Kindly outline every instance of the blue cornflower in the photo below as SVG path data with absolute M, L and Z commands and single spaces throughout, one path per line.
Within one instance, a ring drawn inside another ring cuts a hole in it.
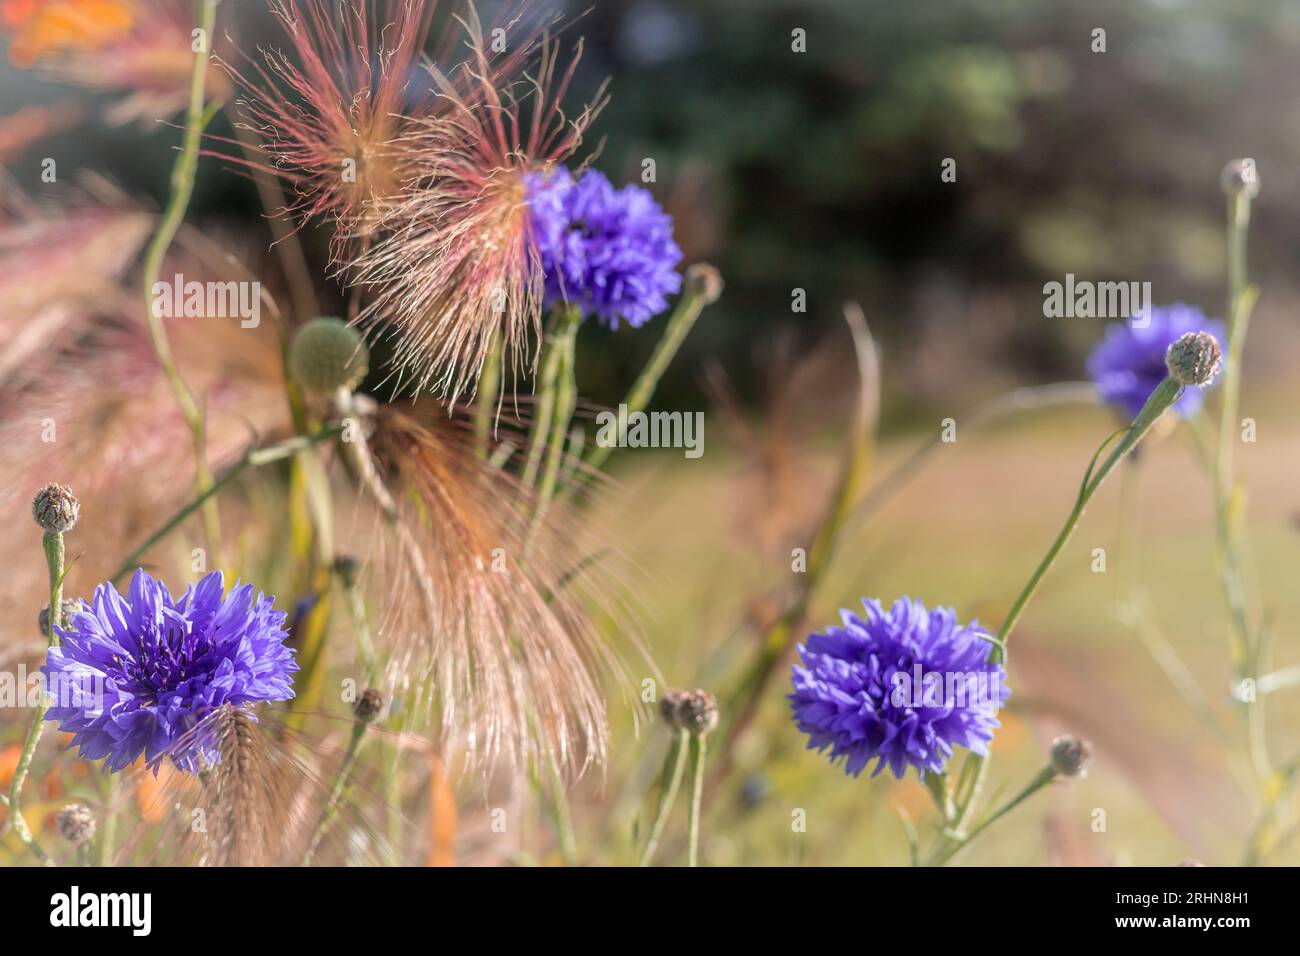
M 547 173 L 531 173 L 526 176 L 532 238 L 538 250 L 545 275 L 546 304 L 569 303 L 616 329 L 621 320 L 637 328 L 668 307 L 666 296 L 680 291 L 682 278 L 675 270 L 683 254 L 672 238 L 672 220 L 645 189 L 630 184 L 617 191 L 601 172 L 588 170 L 575 180 L 566 168 Z
M 1224 327 L 1220 321 L 1208 319 L 1200 309 L 1181 303 L 1149 308 L 1145 313 L 1107 327 L 1104 338 L 1089 356 L 1087 366 L 1102 399 L 1123 409 L 1129 418 L 1135 418 L 1167 373 L 1165 358 L 1168 347 L 1185 333 L 1204 331 L 1214 336 L 1222 350 L 1226 352 Z M 1195 413 L 1203 401 L 1202 389 L 1188 387 L 1172 407 L 1177 416 L 1187 417 Z
M 143 755 L 153 769 L 168 755 L 180 769 L 194 772 L 220 759 L 213 742 L 189 732 L 217 707 L 293 698 L 294 651 L 285 646 L 284 612 L 273 609 L 274 599 L 255 594 L 251 585 L 237 585 L 226 595 L 222 571 L 211 572 L 176 601 L 163 585 L 141 569 L 136 572 L 125 597 L 109 581 L 96 588 L 93 601 L 71 615 L 71 629 L 58 628 L 63 644 L 51 648 L 42 671 L 55 701 L 45 718 L 59 722 L 59 730 L 74 734 L 72 742 L 84 759 L 106 758 L 107 771 L 120 771 Z
M 877 760 L 873 777 L 887 766 L 900 779 L 910 764 L 922 772 L 941 772 L 957 745 L 983 755 L 997 725 L 996 711 L 1009 694 L 1002 665 L 990 661 L 990 637 L 975 623 L 960 625 L 952 608 L 927 609 L 920 601 L 904 597 L 886 612 L 876 600 L 864 600 L 866 617 L 842 610 L 842 626 L 812 634 L 799 648 L 802 665 L 793 667 L 793 692 L 789 696 L 798 729 L 809 735 L 809 748 L 830 752 L 831 761 L 843 757 L 845 772 L 857 777 L 872 759 Z

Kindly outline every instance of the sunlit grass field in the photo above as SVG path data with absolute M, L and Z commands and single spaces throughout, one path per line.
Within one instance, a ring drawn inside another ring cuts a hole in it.
M 1222 865 L 1239 863 L 1256 814 L 1251 795 L 1233 777 L 1245 735 L 1240 706 L 1232 701 L 1224 606 L 1214 566 L 1211 489 L 1185 428 L 1156 437 L 1101 492 L 1019 628 L 1009 653 L 1012 696 L 996 741 L 992 789 L 1004 796 L 1033 775 L 1054 735 L 1073 731 L 1092 740 L 1096 754 L 1087 778 L 1054 787 L 961 857 L 968 864 L 1166 865 L 1191 858 Z M 1117 424 L 1106 409 L 1076 407 L 1032 412 L 993 428 L 965 432 L 933 453 L 919 473 L 844 543 L 810 614 L 812 624 L 830 624 L 864 595 L 887 601 L 907 593 L 996 625 L 1066 513 L 1092 450 Z M 745 532 L 757 514 L 780 505 L 751 495 L 756 463 L 717 442 L 699 462 L 666 453 L 622 465 L 622 503 L 604 515 L 644 573 L 650 644 L 669 683 L 705 686 L 735 649 L 759 638 L 752 622 L 765 594 L 790 578 L 789 551 L 762 552 Z M 900 864 L 908 859 L 901 814 L 920 826 L 935 814 L 929 795 L 914 778 L 850 778 L 805 747 L 789 717 L 787 665 L 767 693 L 758 719 L 737 746 L 735 772 L 708 805 L 702 855 L 715 864 Z M 1275 668 L 1295 663 L 1296 649 L 1288 625 L 1300 612 L 1294 569 L 1300 542 L 1293 463 L 1300 459 L 1300 429 L 1290 413 L 1294 394 L 1254 388 L 1242 406 L 1258 420 L 1259 442 L 1241 445 L 1238 459 L 1249 489 L 1252 597 L 1261 597 L 1276 636 Z M 663 745 L 654 724 L 615 732 L 614 765 L 604 784 L 589 782 L 583 790 L 592 819 L 604 816 L 646 743 Z M 1296 745 L 1296 705 L 1283 689 L 1270 703 L 1274 761 L 1289 757 Z M 836 455 L 815 441 L 800 453 L 805 495 L 819 501 Z M 884 440 L 873 471 L 884 476 L 929 435 L 907 434 Z M 1105 571 L 1095 570 L 1097 548 L 1105 549 Z M 793 825 L 800 810 L 806 814 L 806 832 Z

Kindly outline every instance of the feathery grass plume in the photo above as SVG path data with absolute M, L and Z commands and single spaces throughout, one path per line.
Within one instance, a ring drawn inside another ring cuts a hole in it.
M 151 226 L 151 216 L 122 204 L 105 204 L 85 196 L 65 205 L 39 207 L 0 223 L 0 327 L 0 384 L 14 377 L 31 377 L 32 362 L 40 353 L 83 335 L 97 305 L 121 295 L 118 281 L 144 243 Z
M 387 678 L 398 695 L 421 697 L 413 706 L 433 708 L 445 747 L 462 748 L 468 765 L 487 768 L 502 756 L 518 767 L 535 758 L 574 774 L 603 759 L 607 735 L 606 706 L 599 679 L 611 675 L 628 687 L 618 660 L 602 632 L 606 624 L 628 634 L 625 593 L 610 566 L 618 557 L 597 542 L 590 530 L 558 507 L 540 533 L 529 539 L 530 498 L 515 477 L 475 456 L 471 430 L 446 418 L 443 406 L 426 400 L 404 408 L 380 407 L 375 424 L 372 444 L 392 521 L 380 526 L 368 579 L 383 585 L 386 614 L 376 630 L 391 646 Z
M 603 86 L 585 106 L 570 115 L 563 106 L 581 51 L 581 42 L 563 67 L 558 41 L 549 38 L 513 40 L 515 52 L 497 57 L 488 48 L 481 23 L 472 8 L 462 20 L 469 57 L 449 72 L 429 66 L 440 106 L 435 114 L 418 118 L 400 144 L 412 178 L 381 222 L 385 234 L 355 262 L 355 280 L 372 298 L 360 317 L 362 324 L 378 333 L 393 333 L 395 375 L 399 384 L 404 376 L 454 403 L 463 392 L 474 391 L 495 334 L 516 379 L 537 362 L 528 340 L 540 341 L 545 277 L 530 214 L 529 176 L 563 165 L 579 149 L 586 130 L 606 102 Z
M 9 452 L 0 460 L 0 514 L 19 516 L 50 473 L 65 475 L 84 498 L 113 502 L 113 507 L 89 509 L 77 528 L 83 550 L 70 575 L 69 587 L 108 579 L 120 559 L 123 544 L 140 540 L 189 498 L 192 464 L 177 459 L 177 447 L 184 447 L 189 438 L 140 320 L 145 308 L 138 295 L 106 282 L 97 286 L 99 300 L 92 309 L 82 299 L 56 307 L 70 309 L 62 332 L 32 346 L 19 329 L 0 346 L 0 440 Z M 257 435 L 271 441 L 292 431 L 275 332 L 270 321 L 245 329 L 236 318 L 186 317 L 169 320 L 175 353 L 208 408 L 207 449 L 210 462 L 218 469 L 240 456 Z M 30 637 L 26 625 L 44 605 L 40 567 L 20 557 L 36 545 L 35 537 L 19 533 L 0 540 L 0 557 L 11 570 L 0 583 L 0 645 Z M 204 264 L 179 256 L 165 272 L 201 281 L 217 275 Z M 63 263 L 70 285 L 73 279 L 72 263 Z M 144 558 L 148 562 L 165 553 L 161 548 Z M 114 236 L 116 226 L 103 225 Z
M 54 0 L 38 4 L 25 0 L 5 0 L 0 8 L 0 24 L 11 37 L 10 60 L 18 69 L 36 69 L 52 79 L 95 90 L 126 94 L 107 111 L 109 122 L 150 121 L 171 116 L 185 107 L 193 64 L 191 6 L 184 0 Z M 229 90 L 228 78 L 209 67 L 209 91 L 220 97 Z
M 395 144 L 410 128 L 409 111 L 426 112 L 431 98 L 413 75 L 429 40 L 436 0 L 270 0 L 269 6 L 283 26 L 291 53 L 275 49 L 262 51 L 265 65 L 251 60 L 248 72 L 225 62 L 241 93 L 242 112 L 261 140 L 260 150 L 269 163 L 263 170 L 283 178 L 294 194 L 286 213 L 300 222 L 324 216 L 337 224 L 332 247 L 336 266 L 344 264 L 348 240 L 365 239 L 404 182 L 403 153 Z
M 214 710 L 171 746 L 176 753 L 201 745 L 211 748 L 217 760 L 200 775 L 168 771 L 169 760 L 156 782 L 143 766 L 136 773 L 139 779 L 151 781 L 140 806 L 140 821 L 116 854 L 119 863 L 215 866 L 299 866 L 331 793 L 331 782 L 341 758 L 325 733 L 302 733 L 289 728 L 283 708 L 263 706 L 253 709 L 227 704 Z M 361 790 L 359 796 L 367 805 L 348 800 L 335 809 L 342 820 L 315 853 L 315 862 L 324 866 L 351 863 L 379 864 L 385 857 L 387 844 L 371 822 L 370 793 Z

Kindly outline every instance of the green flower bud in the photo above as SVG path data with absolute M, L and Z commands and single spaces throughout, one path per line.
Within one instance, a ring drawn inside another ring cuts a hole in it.
M 331 393 L 340 388 L 353 389 L 361 382 L 369 370 L 369 353 L 363 337 L 339 318 L 323 317 L 311 320 L 297 331 L 290 349 L 289 364 L 292 374 L 308 392 Z

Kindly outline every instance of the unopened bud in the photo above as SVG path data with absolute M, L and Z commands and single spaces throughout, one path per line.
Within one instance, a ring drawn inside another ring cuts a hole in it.
M 332 393 L 340 388 L 353 389 L 361 382 L 369 370 L 369 353 L 365 341 L 359 333 L 340 319 L 331 317 L 321 317 L 310 321 L 297 331 L 290 350 L 289 363 L 293 375 L 309 392 Z
M 688 293 L 693 296 L 702 299 L 705 304 L 710 304 L 716 301 L 721 295 L 724 288 L 724 282 L 718 269 L 709 263 L 697 263 L 688 267 L 685 274 L 685 282 Z
M 1234 196 L 1241 193 L 1252 199 L 1258 195 L 1260 187 L 1260 182 L 1254 159 L 1242 158 L 1230 161 L 1225 167 L 1221 175 L 1221 185 L 1225 193 L 1229 196 Z
M 80 503 L 69 487 L 51 482 L 39 491 L 33 501 L 33 515 L 36 521 L 47 533 L 63 533 L 72 529 L 78 521 L 80 510 Z
M 1051 747 L 1051 763 L 1057 774 L 1067 777 L 1085 777 L 1088 764 L 1091 758 L 1092 747 L 1086 740 L 1072 735 L 1063 735 L 1054 740 Z
M 64 598 L 61 602 L 62 614 L 59 626 L 66 626 L 71 619 L 71 615 L 80 610 L 80 602 Z M 48 639 L 50 635 L 49 618 L 49 606 L 41 610 L 38 616 L 38 627 L 41 634 Z
M 699 689 L 690 691 L 671 689 L 665 692 L 660 707 L 662 716 L 672 727 L 685 730 L 693 735 L 700 736 L 707 734 L 716 727 L 718 720 L 718 711 L 716 699 L 713 695 Z
M 63 838 L 74 846 L 79 846 L 94 837 L 97 827 L 96 820 L 91 809 L 82 804 L 72 803 L 64 806 L 58 813 L 56 818 L 58 831 Z
M 1222 351 L 1217 339 L 1207 331 L 1187 332 L 1169 346 L 1166 353 L 1166 364 L 1170 377 L 1180 385 L 1204 386 L 1210 383 L 1218 373 L 1222 359 Z
M 354 717 L 363 723 L 369 723 L 376 719 L 384 709 L 385 702 L 383 696 L 378 690 L 371 688 L 366 690 L 354 704 Z

